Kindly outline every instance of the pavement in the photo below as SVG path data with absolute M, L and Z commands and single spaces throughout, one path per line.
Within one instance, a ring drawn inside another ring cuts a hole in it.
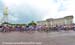
M 48 32 L 50 33 L 42 32 L 8 32 L 4 33 L 0 32 L 0 45 L 75 45 L 75 31 L 65 31 L 67 32 L 63 31 L 61 32 Z

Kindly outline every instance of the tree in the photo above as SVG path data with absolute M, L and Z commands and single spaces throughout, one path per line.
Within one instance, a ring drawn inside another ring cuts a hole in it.
M 9 24 L 11 23 L 5 22 L 1 23 L 4 24 Z
M 38 25 L 33 21 L 29 23 L 28 26 L 33 26 Z

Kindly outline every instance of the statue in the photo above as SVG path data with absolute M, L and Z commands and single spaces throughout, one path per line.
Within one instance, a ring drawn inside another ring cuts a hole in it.
M 8 16 L 8 7 L 5 7 L 4 10 L 3 14 L 7 16 Z

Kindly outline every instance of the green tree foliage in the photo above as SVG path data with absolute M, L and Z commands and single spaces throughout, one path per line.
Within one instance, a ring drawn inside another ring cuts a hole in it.
M 29 23 L 28 26 L 33 26 L 38 25 L 33 21 Z
M 11 23 L 5 22 L 1 23 L 4 24 L 9 24 Z

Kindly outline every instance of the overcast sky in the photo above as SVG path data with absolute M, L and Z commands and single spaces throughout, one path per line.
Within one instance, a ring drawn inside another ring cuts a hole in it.
M 12 22 L 12 23 L 26 23 L 26 22 L 30 22 L 31 21 L 34 20 L 34 21 L 38 21 L 38 20 L 44 20 L 48 18 L 60 18 L 65 16 L 72 15 L 74 16 L 75 15 L 75 0 L 0 0 L 0 9 L 1 11 L 0 11 L 1 17 L 2 17 L 2 10 L 4 8 L 4 6 L 8 6 L 9 9 L 9 18 L 11 18 L 11 19 L 9 19 L 11 23 Z M 74 19 L 75 20 L 75 19 Z M 75 22 L 75 21 L 74 22 Z

